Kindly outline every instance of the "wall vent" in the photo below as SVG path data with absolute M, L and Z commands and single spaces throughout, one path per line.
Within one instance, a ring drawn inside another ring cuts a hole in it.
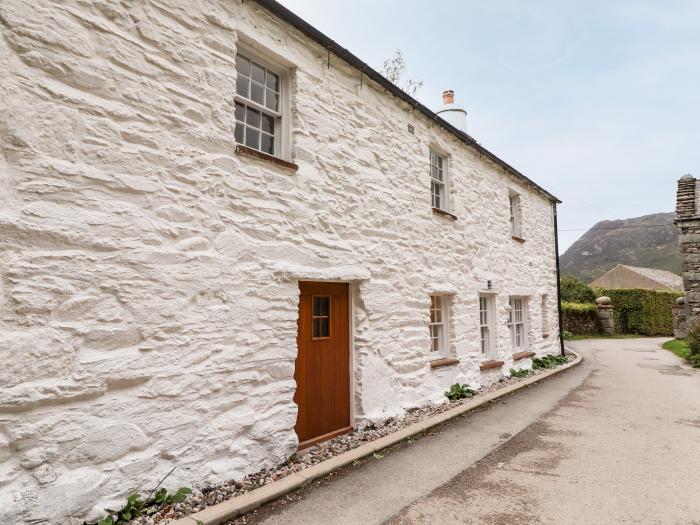
M 413 124 L 408 124 L 407 128 L 409 133 L 411 134 L 415 134 L 415 128 Z

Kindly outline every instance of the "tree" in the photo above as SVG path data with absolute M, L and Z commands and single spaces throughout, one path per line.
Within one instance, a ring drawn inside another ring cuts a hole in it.
M 561 301 L 565 302 L 584 303 L 593 303 L 595 300 L 595 294 L 591 288 L 589 287 L 578 278 L 571 276 L 563 276 L 560 281 L 561 289 Z
M 407 93 L 412 96 L 422 87 L 423 83 L 422 79 L 406 79 L 401 85 L 400 83 L 406 68 L 406 64 L 401 50 L 397 49 L 392 57 L 385 60 L 380 68 L 380 72 L 390 81 L 403 89 Z

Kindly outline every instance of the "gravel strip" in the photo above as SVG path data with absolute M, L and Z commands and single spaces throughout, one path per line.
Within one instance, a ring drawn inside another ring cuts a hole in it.
M 311 466 L 402 429 L 408 426 L 456 407 L 483 395 L 522 381 L 526 378 L 503 377 L 498 381 L 486 387 L 479 389 L 474 397 L 440 404 L 428 404 L 406 410 L 403 416 L 391 417 L 379 424 L 366 427 L 313 446 L 300 454 L 295 454 L 284 464 L 261 470 L 256 473 L 250 474 L 240 481 L 229 480 L 218 485 L 193 490 L 193 494 L 184 502 L 167 507 L 148 517 L 134 518 L 128 525 L 166 525 L 171 521 L 199 511 L 228 499 L 238 496 L 305 469 Z M 528 377 L 542 374 L 546 369 L 532 370 Z M 573 361 L 576 357 L 567 353 L 568 362 Z

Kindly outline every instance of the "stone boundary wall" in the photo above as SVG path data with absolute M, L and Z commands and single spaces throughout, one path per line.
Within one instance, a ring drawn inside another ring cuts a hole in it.
M 581 335 L 594 334 L 598 333 L 597 317 L 595 311 L 576 311 L 567 309 L 563 309 L 563 316 L 562 321 L 563 325 L 563 329 L 576 335 Z

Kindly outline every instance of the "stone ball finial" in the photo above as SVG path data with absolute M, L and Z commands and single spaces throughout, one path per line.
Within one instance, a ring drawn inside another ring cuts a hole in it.
M 684 305 L 685 303 L 685 297 L 681 296 L 683 297 L 679 297 L 676 299 L 676 303 L 679 305 Z
M 680 181 L 687 181 L 694 180 L 695 178 L 693 175 L 689 174 L 684 174 L 680 179 Z
M 596 304 L 601 305 L 610 305 L 612 302 L 609 296 L 601 296 L 595 300 Z

